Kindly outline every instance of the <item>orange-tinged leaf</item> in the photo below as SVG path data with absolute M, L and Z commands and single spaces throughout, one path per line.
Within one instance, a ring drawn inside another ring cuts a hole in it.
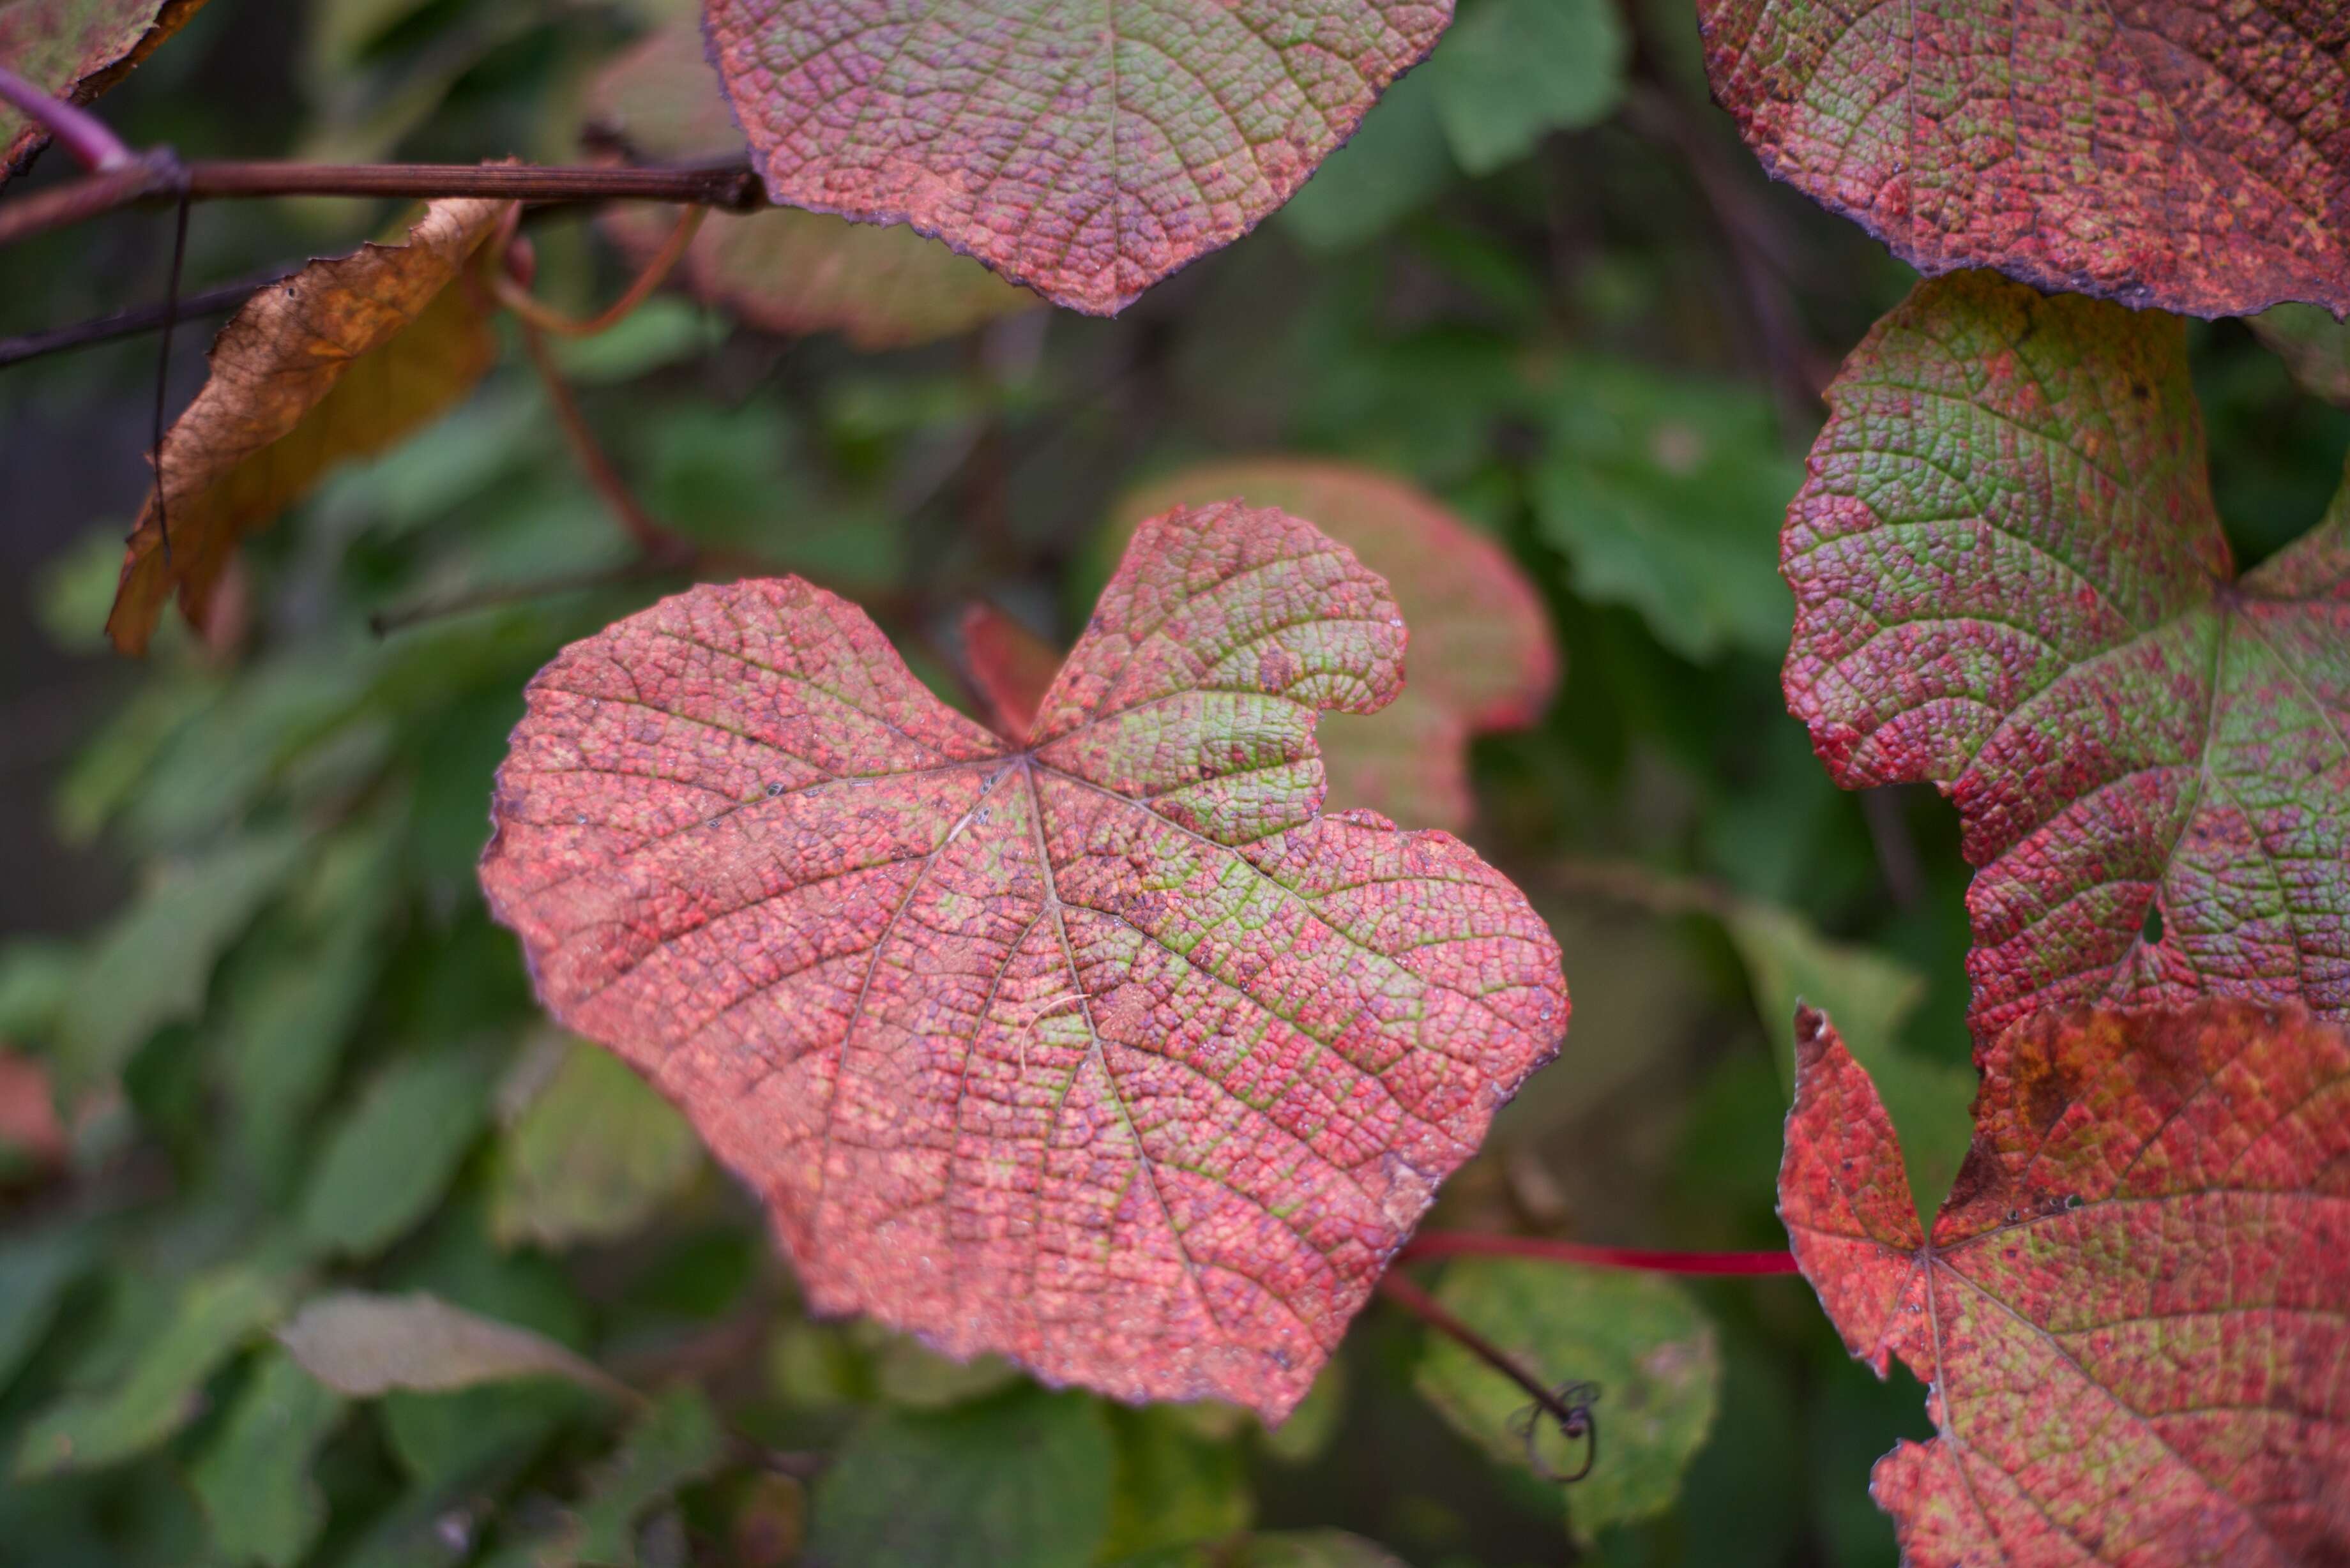
M 2350 312 L 2350 9 L 2332 0 L 1881 0 L 1851 7 L 1815 0 L 1700 0 L 1712 88 L 1771 172 L 1858 223 L 1928 275 L 1987 265 L 2034 285 L 2199 316 L 2244 315 L 2288 299 Z
M 1373 809 L 1408 826 L 1461 830 L 1474 815 L 1466 750 L 1473 736 L 1523 728 L 1539 717 L 1558 682 L 1559 659 L 1538 591 L 1501 545 L 1409 483 L 1369 468 L 1326 461 L 1262 458 L 1205 463 L 1152 484 L 1118 504 L 1124 524 L 1175 506 L 1237 498 L 1311 519 L 1390 583 L 1412 632 L 1405 690 L 1374 716 L 1335 715 L 1316 734 L 1337 805 Z
M 1178 266 L 1237 238 L 1281 204 L 1353 130 L 1388 83 L 1428 53 L 1451 16 L 1451 0 L 1142 0 L 1114 9 L 1066 0 L 705 0 L 710 47 L 775 201 L 869 222 L 910 223 L 1070 308 L 1111 315 Z
M 1798 1017 L 1798 1081 L 1780 1180 L 1780 1208 L 1798 1262 L 1849 1347 L 1883 1375 L 1896 1355 L 1930 1385 L 1935 1440 L 1903 1443 L 1877 1465 L 1872 1493 L 1895 1520 L 1909 1568 L 2006 1563 L 2279 1568 L 2350 1560 L 2350 1038 L 2297 1008 L 2211 1000 L 2179 1009 L 2040 1014 L 1983 1050 L 1973 1149 L 1929 1237 L 1920 1231 L 1891 1125 L 1868 1078 L 1818 1013 Z
M 338 462 L 379 452 L 452 406 L 487 372 L 497 354 L 484 293 L 458 286 L 462 274 L 512 206 L 504 202 L 453 198 L 432 203 L 400 244 L 368 244 L 348 256 L 317 261 L 255 295 L 222 330 L 210 353 L 210 379 L 164 437 L 159 479 L 163 513 L 152 490 L 130 538 L 108 632 L 123 652 L 143 652 L 167 598 L 175 591 L 191 621 L 203 626 L 211 592 L 243 535 L 265 526 Z
M 1496 1107 L 1558 1046 L 1568 1015 L 1556 945 L 1520 893 L 1447 834 L 1405 832 L 1367 813 L 1323 815 L 1315 711 L 1375 709 L 1399 689 L 1405 629 L 1385 585 L 1309 524 L 1231 504 L 1146 523 L 1018 747 L 952 712 L 922 688 L 861 611 L 795 578 L 694 588 L 570 648 L 536 677 L 498 783 L 482 882 L 499 918 L 520 933 L 543 999 L 567 1025 L 616 1049 L 684 1107 L 713 1150 L 760 1191 L 819 1312 L 868 1312 L 959 1357 L 1000 1351 L 1045 1376 L 1129 1398 L 1222 1397 L 1278 1418 L 1295 1403 L 1443 1178 L 1473 1150 Z
M 0 64 L 56 98 L 78 104 L 88 103 L 113 85 L 194 15 L 204 0 L 7 0 L 0 5 Z M 45 141 L 47 133 L 10 108 L 0 105 L 0 182 L 18 168 Z
M 2350 1011 L 2350 487 L 2309 535 L 2239 577 L 2212 501 L 2180 321 L 2077 296 L 2052 296 L 1981 272 L 1928 282 L 1873 329 L 1828 390 L 1832 411 L 1788 514 L 1781 560 L 1798 606 L 1784 691 L 1836 783 L 1850 787 L 1931 780 L 1959 806 L 1971 865 L 1973 1023 L 1980 1041 L 2043 1007 L 2098 1002 L 2170 1002 L 2210 992 Z
M 995 317 L 1039 306 L 1041 300 L 941 244 L 901 226 L 877 227 L 823 213 L 780 208 L 746 214 L 711 213 L 681 264 L 681 275 L 692 293 L 763 330 L 786 335 L 837 330 L 859 348 L 876 349 L 914 344 L 961 332 Z M 649 36 L 603 71 L 588 89 L 590 123 L 619 140 L 643 161 L 685 158 L 740 148 L 743 141 L 694 27 L 684 25 Z M 622 204 L 600 220 L 605 233 L 641 263 L 657 252 L 674 222 L 674 209 Z

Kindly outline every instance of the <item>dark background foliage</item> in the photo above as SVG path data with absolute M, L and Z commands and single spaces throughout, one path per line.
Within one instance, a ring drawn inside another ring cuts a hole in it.
M 682 583 L 642 573 L 554 434 L 542 394 L 514 354 L 460 412 L 381 461 L 346 471 L 249 548 L 240 607 L 210 647 L 174 632 L 144 664 L 111 659 L 99 638 L 121 535 L 142 494 L 157 346 L 151 336 L 6 369 L 0 394 L 0 1039 L 46 1057 L 72 1112 L 63 1163 L 16 1150 L 0 1231 L 0 1558 L 53 1563 L 239 1561 L 219 1498 L 304 1520 L 302 1561 L 434 1563 L 545 1552 L 600 1500 L 641 1560 L 783 1562 L 803 1532 L 804 1477 L 709 1459 L 661 1481 L 660 1429 L 577 1392 L 539 1382 L 285 1415 L 310 1443 L 271 1459 L 236 1425 L 275 1365 L 257 1329 L 321 1282 L 420 1290 L 553 1335 L 640 1387 L 699 1378 L 736 1433 L 832 1469 L 816 1491 L 816 1535 L 910 1511 L 943 1541 L 1022 1483 L 1100 1560 L 1257 1528 L 1347 1527 L 1422 1565 L 1561 1562 L 1576 1500 L 1492 1456 L 1415 1393 L 1421 1330 L 1375 1303 L 1315 1424 L 1269 1436 L 1221 1413 L 1136 1412 L 952 1371 L 877 1332 L 804 1323 L 753 1205 L 637 1102 L 547 1044 L 511 939 L 487 922 L 473 881 L 490 780 L 527 676 L 560 645 Z M 1566 663 L 1563 691 L 1534 730 L 1478 743 L 1476 841 L 1555 920 L 1576 1006 L 1569 1044 L 1448 1190 L 1438 1221 L 1638 1245 L 1773 1247 L 1786 1004 L 1794 990 L 1886 1018 L 1945 1140 L 1964 1140 L 1964 880 L 1950 813 L 1929 793 L 1838 794 L 1783 710 L 1775 674 L 1790 610 L 1773 573 L 1777 526 L 1834 366 L 1909 281 L 1873 242 L 1765 180 L 1704 94 L 1687 0 L 1652 0 L 1622 17 L 1623 80 L 1596 51 L 1582 120 L 1472 178 L 1410 78 L 1291 209 L 1108 321 L 1037 310 L 927 348 L 878 354 L 758 335 L 671 295 L 567 359 L 593 422 L 647 504 L 680 534 L 775 560 L 868 604 L 924 676 L 953 700 L 954 618 L 981 596 L 1057 637 L 1077 625 L 1107 566 L 1098 535 L 1122 490 L 1197 457 L 1281 450 L 1347 458 L 1408 475 L 1505 542 L 1548 600 Z M 102 106 L 127 136 L 213 156 L 570 159 L 586 75 L 670 6 L 537 0 L 216 0 Z M 1892 1534 L 1866 1496 L 1867 1464 L 1925 1417 L 1915 1384 L 1881 1385 L 1846 1357 L 1799 1281 L 1699 1286 L 1722 1355 L 1719 1412 L 1669 1511 L 1596 1532 L 1585 1560 L 1617 1564 L 1889 1564 Z M 2301 396 L 2241 323 L 2192 328 L 2221 509 L 2249 561 L 2313 523 L 2339 475 L 2350 417 Z M 141 210 L 0 252 L 0 335 L 148 302 L 161 289 L 170 216 Z M 206 206 L 194 214 L 187 286 L 195 291 L 378 233 L 394 212 L 326 201 Z M 575 212 L 531 218 L 542 295 L 591 307 L 627 271 Z M 78 1396 L 115 1401 L 78 1431 L 120 1454 L 36 1480 L 20 1445 Z M 568 1074 L 577 1137 L 529 1130 L 546 1073 Z M 197 385 L 209 324 L 180 332 L 171 405 Z M 206 1339 L 191 1293 L 254 1292 Z M 1035 1466 L 1003 1480 L 1005 1431 Z M 610 567 L 600 587 L 539 591 Z

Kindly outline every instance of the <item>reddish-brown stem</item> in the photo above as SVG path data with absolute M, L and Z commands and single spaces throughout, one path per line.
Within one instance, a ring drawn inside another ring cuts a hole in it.
M 54 98 L 13 71 L 0 66 L 0 99 L 46 129 L 84 169 L 101 171 L 124 168 L 137 161 L 133 153 L 101 120 L 81 109 Z
M 497 300 L 530 326 L 567 337 L 592 337 L 620 323 L 657 289 L 684 255 L 708 210 L 691 205 L 680 207 L 677 222 L 661 247 L 612 306 L 591 318 L 572 317 L 542 303 L 508 272 L 502 269 L 493 276 L 491 287 Z
M 656 166 L 478 164 L 334 165 L 271 161 L 200 161 L 187 164 L 191 194 L 198 200 L 290 195 L 424 198 L 461 196 L 504 197 L 528 202 L 639 200 L 686 203 L 741 211 L 761 205 L 764 196 L 756 176 L 740 156 Z
M 1565 1428 L 1572 1429 L 1589 1421 L 1588 1412 L 1571 1407 L 1534 1373 L 1444 1307 L 1436 1299 L 1403 1274 L 1390 1270 L 1379 1282 L 1380 1293 L 1432 1328 L 1442 1333 L 1514 1383 Z
M 757 175 L 738 157 L 654 167 L 486 165 L 338 165 L 276 161 L 199 161 L 182 166 L 168 149 L 135 155 L 129 166 L 109 169 L 62 186 L 0 202 L 0 245 L 84 220 L 177 186 L 183 178 L 190 200 L 305 195 L 369 198 L 493 197 L 538 202 L 646 200 L 746 212 L 764 202 Z
M 1429 1231 L 1416 1236 L 1399 1252 L 1399 1264 L 1457 1256 L 1494 1256 L 1692 1275 L 1751 1276 L 1796 1273 L 1797 1262 L 1787 1251 L 1707 1251 L 1621 1248 L 1483 1232 Z
M 239 307 L 258 290 L 288 275 L 295 268 L 280 267 L 178 299 L 175 308 L 167 302 L 140 306 L 88 320 L 7 337 L 0 337 L 0 369 L 47 355 L 160 329 L 167 317 L 184 322 Z
M 151 158 L 92 174 L 74 182 L 0 202 L 0 247 L 52 229 L 69 226 L 172 188 L 173 176 L 170 163 Z
M 546 390 L 561 430 L 586 477 L 627 534 L 637 544 L 648 563 L 680 565 L 692 560 L 696 553 L 694 545 L 671 534 L 639 504 L 588 426 L 568 385 L 563 379 L 540 328 L 526 320 L 519 323 L 525 350 Z

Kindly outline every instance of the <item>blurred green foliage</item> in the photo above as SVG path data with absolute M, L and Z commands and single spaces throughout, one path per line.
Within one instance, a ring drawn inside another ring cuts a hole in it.
M 1511 1457 L 1516 1394 L 1375 1303 L 1301 1412 L 1275 1432 L 1222 1407 L 1133 1410 L 802 1313 L 755 1204 L 704 1161 L 671 1111 L 600 1053 L 547 1035 L 512 940 L 487 920 L 473 882 L 493 774 L 530 674 L 557 648 L 686 581 L 640 566 L 567 452 L 545 396 L 514 354 L 463 410 L 381 461 L 341 473 L 246 551 L 243 611 L 209 644 L 174 628 L 136 668 L 95 651 L 121 535 L 138 502 L 155 345 L 142 338 L 0 375 L 0 479 L 18 565 L 0 664 L 14 889 L 0 889 L 0 1038 L 49 1070 L 68 1153 L 12 1162 L 0 1240 L 0 1542 L 38 1542 L 43 1563 L 923 1563 L 1513 1565 L 1550 1563 L 1890 1568 L 1892 1535 L 1866 1496 L 1867 1462 L 1925 1421 L 1918 1390 L 1850 1364 L 1799 1282 L 1670 1286 L 1453 1262 L 1437 1285 L 1464 1315 L 1505 1315 L 1551 1376 L 1598 1378 L 1602 1462 L 1631 1463 L 1649 1426 L 1676 1457 L 1560 1490 Z M 1770 1246 L 1788 1017 L 1795 997 L 1835 1006 L 1881 1073 L 1923 1189 L 1964 1145 L 1964 870 L 1948 810 L 1914 791 L 1864 803 L 1831 788 L 1781 705 L 1774 668 L 1791 609 L 1773 564 L 1825 374 L 1907 284 L 1878 247 L 1765 181 L 1703 96 L 1689 5 L 1463 0 L 1457 29 L 1276 221 L 1107 322 L 1037 312 L 887 355 L 758 334 L 675 296 L 563 356 L 594 429 L 647 506 L 689 539 L 807 575 L 869 605 L 924 678 L 957 702 L 951 625 L 984 596 L 1066 639 L 1090 603 L 1110 501 L 1140 480 L 1210 455 L 1284 450 L 1348 458 L 1410 477 L 1506 544 L 1548 600 L 1568 674 L 1548 715 L 1476 751 L 1479 847 L 1538 897 L 1561 934 L 1577 1015 L 1565 1049 L 1448 1190 L 1435 1220 L 1651 1246 Z M 215 155 L 571 158 L 589 74 L 673 5 L 581 0 L 216 0 L 102 107 L 131 136 Z M 2350 415 L 2308 397 L 2241 325 L 2195 329 L 2220 504 L 2249 556 L 2312 522 L 2338 478 Z M 120 308 L 160 286 L 161 218 L 130 212 L 0 254 L 0 333 Z M 378 233 L 393 211 L 322 200 L 200 210 L 188 276 L 200 288 Z M 588 308 L 617 293 L 625 270 L 575 213 L 530 216 L 542 295 Z M 1617 1361 L 1701 1343 L 1705 1373 L 1648 1412 Z M 192 387 L 194 331 L 175 363 L 174 402 Z

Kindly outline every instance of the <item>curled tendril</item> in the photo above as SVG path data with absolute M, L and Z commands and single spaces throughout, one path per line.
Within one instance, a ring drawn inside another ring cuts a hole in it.
M 1539 1402 L 1526 1406 L 1512 1418 L 1511 1428 L 1523 1439 L 1528 1465 L 1540 1477 L 1558 1484 L 1571 1484 L 1588 1477 L 1596 1464 L 1598 1451 L 1596 1416 L 1592 1408 L 1601 1396 L 1600 1386 L 1590 1381 L 1572 1381 L 1560 1386 L 1554 1391 L 1554 1402 Z M 1541 1438 L 1546 1418 L 1571 1443 L 1580 1440 L 1584 1445 L 1582 1463 L 1570 1472 L 1552 1465 L 1543 1455 Z

